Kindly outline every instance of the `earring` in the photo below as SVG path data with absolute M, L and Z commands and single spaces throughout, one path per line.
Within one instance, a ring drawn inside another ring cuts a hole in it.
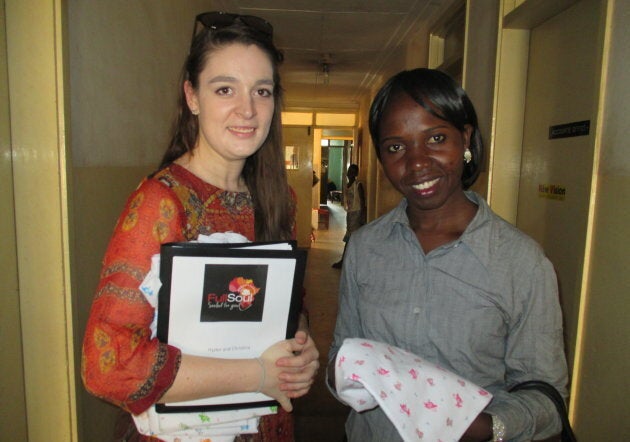
M 467 147 L 464 153 L 464 160 L 466 164 L 470 163 L 470 162 L 472 159 L 472 154 L 471 152 Z
M 190 111 L 192 112 L 191 113 L 196 116 L 199 114 L 199 110 L 198 109 L 194 109 Z

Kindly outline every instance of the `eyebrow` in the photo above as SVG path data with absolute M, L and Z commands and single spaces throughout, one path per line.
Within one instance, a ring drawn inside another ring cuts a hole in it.
M 454 126 L 450 124 L 441 124 L 439 125 L 434 126 L 421 130 L 424 132 L 429 132 L 435 130 L 441 129 L 445 129 L 454 128 Z
M 444 129 L 449 129 L 452 125 L 448 125 L 444 124 L 446 125 L 440 125 L 429 127 L 425 129 L 422 129 L 421 132 L 427 133 L 435 130 Z M 399 135 L 394 135 L 386 137 L 380 139 L 379 142 L 381 143 L 387 141 L 393 140 L 397 140 L 403 138 Z
M 236 77 L 220 75 L 210 79 L 208 83 L 219 83 L 223 82 L 234 83 L 240 81 Z M 273 86 L 275 82 L 271 79 L 261 79 L 256 81 L 255 86 L 263 85 L 268 85 Z

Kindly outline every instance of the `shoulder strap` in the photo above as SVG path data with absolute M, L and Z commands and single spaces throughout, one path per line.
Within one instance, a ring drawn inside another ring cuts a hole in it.
M 535 381 L 527 381 L 517 384 L 508 390 L 512 392 L 520 390 L 536 390 L 546 395 L 554 404 L 559 414 L 562 425 L 562 429 L 561 438 L 562 442 L 578 442 L 568 420 L 568 415 L 564 400 L 556 388 L 547 382 L 533 380 Z

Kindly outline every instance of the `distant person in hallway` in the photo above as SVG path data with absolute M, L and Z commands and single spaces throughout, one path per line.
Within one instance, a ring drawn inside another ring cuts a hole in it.
M 328 383 L 335 394 L 335 357 L 346 338 L 365 338 L 402 348 L 484 388 L 494 395 L 492 401 L 471 423 L 461 441 L 526 441 L 547 439 L 560 433 L 560 420 L 552 402 L 537 391 L 508 392 L 511 386 L 522 381 L 541 380 L 553 384 L 566 399 L 568 377 L 563 345 L 562 319 L 555 271 L 540 246 L 522 232 L 493 213 L 482 197 L 469 189 L 479 175 L 483 162 L 483 148 L 475 110 L 464 90 L 446 74 L 428 68 L 400 72 L 389 80 L 375 96 L 369 115 L 369 127 L 378 158 L 388 179 L 403 197 L 397 207 L 353 234 L 348 244 L 341 275 L 338 317 L 329 356 Z M 349 441 L 400 441 L 399 434 L 383 410 L 378 407 L 361 413 L 352 411 L 345 425 Z
M 277 400 L 282 407 L 277 414 L 261 417 L 257 435 L 239 435 L 237 440 L 269 441 L 294 441 L 291 399 L 308 393 L 318 366 L 318 354 L 303 317 L 295 337 L 273 344 L 256 359 L 224 359 L 189 355 L 152 337 L 151 327 L 155 312 L 138 288 L 150 269 L 152 256 L 159 253 L 161 244 L 196 240 L 200 234 L 235 232 L 252 241 L 290 240 L 295 238 L 296 199 L 287 183 L 281 137 L 281 88 L 278 68 L 283 56 L 273 45 L 271 25 L 259 17 L 211 12 L 198 15 L 195 21 L 195 30 L 180 82 L 178 111 L 172 137 L 158 170 L 142 181 L 129 198 L 116 226 L 104 258 L 101 276 L 86 329 L 83 347 L 82 377 L 88 391 L 136 415 L 142 413 L 157 403 L 186 401 L 236 393 L 261 392 Z
M 313 171 L 313 176 L 312 185 L 313 187 L 318 184 L 320 180 L 315 171 L 314 169 Z
M 332 192 L 337 190 L 337 187 L 333 180 L 328 179 L 327 188 L 327 193 L 329 196 L 330 199 L 330 192 Z
M 359 168 L 357 164 L 352 164 L 348 167 L 347 174 L 348 183 L 345 190 L 344 204 L 346 211 L 346 232 L 343 239 L 344 243 L 344 251 L 339 261 L 334 263 L 331 267 L 341 269 L 346 246 L 351 235 L 359 228 L 366 223 L 367 216 L 367 212 L 365 194 L 363 183 L 358 180 Z

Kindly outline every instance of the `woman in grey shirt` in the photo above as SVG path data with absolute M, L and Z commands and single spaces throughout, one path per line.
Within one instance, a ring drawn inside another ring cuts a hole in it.
M 483 161 L 483 148 L 475 111 L 465 92 L 447 75 L 435 70 L 417 69 L 401 72 L 390 79 L 377 94 L 370 110 L 370 132 L 385 175 L 404 198 L 395 209 L 356 232 L 348 243 L 341 278 L 338 317 L 329 359 L 329 383 L 333 384 L 335 356 L 345 338 L 358 337 L 389 343 L 442 366 L 493 393 L 493 400 L 468 428 L 462 441 L 528 441 L 548 438 L 560 433 L 560 421 L 552 402 L 537 391 L 507 392 L 517 382 L 536 379 L 551 382 L 566 398 L 567 370 L 563 346 L 562 320 L 556 279 L 552 264 L 533 240 L 495 214 L 478 194 L 467 190 L 477 178 Z M 396 441 L 402 439 L 380 407 L 361 413 L 351 412 L 345 427 L 350 441 Z

